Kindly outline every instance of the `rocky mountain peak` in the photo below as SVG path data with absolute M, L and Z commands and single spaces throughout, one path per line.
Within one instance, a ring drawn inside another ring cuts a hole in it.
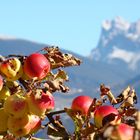
M 115 19 L 111 20 L 107 20 L 103 21 L 102 26 L 101 34 L 99 38 L 99 41 L 96 48 L 93 49 L 90 55 L 90 58 L 96 61 L 102 61 L 106 63 L 110 63 L 114 64 L 123 65 L 125 64 L 128 68 L 135 70 L 136 69 L 138 64 L 140 65 L 140 20 L 136 21 L 137 22 L 130 23 L 122 18 L 123 17 L 116 17 Z
M 130 23 L 122 18 L 123 17 L 118 16 L 113 20 L 107 20 L 103 21 L 102 25 L 102 29 L 108 31 L 112 29 L 113 31 L 115 29 L 123 31 L 127 31 L 129 29 L 130 25 Z

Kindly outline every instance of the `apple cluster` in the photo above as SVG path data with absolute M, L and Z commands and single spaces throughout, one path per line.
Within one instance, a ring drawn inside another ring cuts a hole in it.
M 54 98 L 52 94 L 46 90 L 37 87 L 42 87 L 40 86 L 42 85 L 38 86 L 38 85 L 47 75 L 50 72 L 51 68 L 50 62 L 48 60 L 43 54 L 39 53 L 34 53 L 30 55 L 25 57 L 18 57 L 11 57 L 3 58 L 0 63 L 0 134 L 11 134 L 16 137 L 21 137 L 29 135 L 34 133 L 41 128 L 42 122 L 42 121 L 47 113 L 53 109 L 54 109 Z
M 64 54 L 60 51 L 58 47 L 49 47 L 42 50 L 47 53 L 34 53 L 27 56 L 14 55 L 10 55 L 6 57 L 0 57 L 0 139 L 4 139 L 9 140 L 21 139 L 23 137 L 31 139 L 36 139 L 34 134 L 39 130 L 46 127 L 46 134 L 52 139 L 66 139 L 79 140 L 83 139 L 104 140 L 139 140 L 140 136 L 140 112 L 135 106 L 137 99 L 136 93 L 134 89 L 129 87 L 122 91 L 121 94 L 116 97 L 113 95 L 109 87 L 107 87 L 103 84 L 101 84 L 100 89 L 100 98 L 95 98 L 85 95 L 80 95 L 73 99 L 72 103 L 70 108 L 64 108 L 63 110 L 53 111 L 55 104 L 53 93 L 57 91 L 60 91 L 64 93 L 70 89 L 63 83 L 68 80 L 68 76 L 65 71 L 59 68 L 80 65 L 81 61 L 77 58 L 69 54 Z M 74 121 L 75 129 L 73 133 L 68 132 L 64 125 L 60 113 L 65 113 Z M 52 70 L 57 69 L 57 72 Z
M 133 140 L 134 138 L 135 126 L 127 123 L 124 120 L 125 117 L 128 118 L 132 117 L 133 115 L 132 110 L 128 110 L 131 108 L 131 109 L 135 109 L 133 108 L 125 106 L 124 112 L 119 110 L 119 105 L 118 108 L 115 107 L 111 104 L 106 104 L 96 99 L 86 95 L 80 95 L 73 99 L 71 107 L 71 111 L 67 111 L 75 122 L 76 122 L 75 125 L 76 129 L 75 130 L 75 135 L 77 135 L 77 137 L 81 137 L 81 134 L 82 136 L 87 138 L 87 136 L 85 136 L 85 132 L 89 135 L 93 134 L 94 135 L 92 139 L 107 139 L 103 135 L 107 129 L 107 127 L 109 131 L 106 132 L 109 137 L 108 138 L 108 139 L 115 140 L 124 140 L 128 139 L 129 140 Z M 90 123 L 88 125 L 86 124 L 89 120 Z M 79 134 L 77 134 L 77 130 L 79 130 Z M 114 99 L 113 95 L 112 94 L 112 99 Z M 125 112 L 125 111 L 129 112 L 129 114 Z M 127 89 L 124 91 L 126 92 Z M 126 93 L 125 92 L 125 95 L 126 97 Z M 132 116 L 131 115 L 132 112 Z

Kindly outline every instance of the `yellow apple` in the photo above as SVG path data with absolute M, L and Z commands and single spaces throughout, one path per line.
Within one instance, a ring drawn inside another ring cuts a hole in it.
M 10 116 L 8 119 L 8 124 L 7 122 L 8 128 L 8 129 L 13 135 L 17 137 L 21 137 L 25 136 L 29 134 L 35 133 L 39 128 L 40 130 L 41 124 L 41 120 L 38 116 L 31 114 L 27 114 L 19 118 L 14 118 L 16 117 Z
M 9 88 L 7 86 L 3 86 L 2 90 L 0 92 L 0 99 L 4 100 L 8 97 L 9 97 L 11 93 L 10 92 Z
M 47 111 L 53 109 L 54 109 L 54 97 L 51 95 L 53 94 L 45 93 L 42 91 L 41 90 L 39 97 L 36 97 L 35 93 L 34 95 L 33 93 L 28 96 L 27 95 L 27 100 L 30 114 L 31 113 L 37 115 L 40 117 L 44 117 L 44 116 L 46 112 Z
M 23 73 L 22 65 L 18 58 L 10 58 L 10 59 L 3 61 L 0 66 L 0 70 L 4 76 L 5 76 L 7 80 L 12 81 L 19 79 L 22 75 Z
M 27 113 L 28 113 L 28 107 L 26 98 L 23 96 L 19 94 L 21 93 L 18 93 L 14 94 L 8 97 L 5 102 L 4 105 L 4 109 L 6 113 L 13 116 L 17 118 L 20 117 L 21 117 Z
M 0 108 L 0 133 L 7 131 L 7 127 L 8 115 L 5 113 L 3 108 Z
M 11 132 L 14 136 L 19 137 L 25 136 L 25 135 L 29 134 L 30 130 L 29 126 L 28 125 L 30 121 L 30 119 L 29 115 L 25 115 L 23 116 L 18 118 L 12 117 L 14 116 L 9 116 L 7 124 L 9 132 Z

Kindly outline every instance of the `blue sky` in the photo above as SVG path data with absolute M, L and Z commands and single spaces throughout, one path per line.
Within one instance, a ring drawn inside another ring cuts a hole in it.
M 97 45 L 100 34 L 102 21 L 106 19 L 112 19 L 117 16 L 121 16 L 125 19 L 131 22 L 134 22 L 140 19 L 140 0 L 68 0 L 21 0 L 4 0 L 0 2 L 0 34 L 5 35 L 14 36 L 14 37 L 26 39 L 34 41 L 53 45 L 57 45 L 65 49 L 71 50 L 85 56 L 89 55 L 90 51 Z

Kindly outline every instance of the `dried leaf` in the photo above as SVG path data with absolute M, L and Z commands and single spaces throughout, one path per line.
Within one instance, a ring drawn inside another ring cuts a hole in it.
M 137 111 L 138 110 L 134 107 L 130 107 L 125 111 L 125 115 L 128 116 L 133 116 Z
M 140 140 L 140 132 L 137 130 L 135 130 L 134 136 L 134 140 Z
M 111 91 L 109 91 L 107 95 L 111 104 L 117 104 L 117 101 Z
M 104 84 L 101 84 L 100 87 L 101 96 L 107 95 L 107 94 L 110 90 L 110 88 L 105 86 Z
M 84 137 L 86 137 L 90 136 L 90 139 L 92 136 L 93 138 L 96 130 L 96 129 L 94 125 L 90 123 L 90 125 L 86 127 L 85 126 L 85 130 L 84 128 L 81 132 Z
M 131 89 L 130 90 L 130 86 L 127 87 L 127 88 L 122 91 L 120 95 L 116 98 L 117 102 L 118 103 L 119 103 L 126 99 L 128 96 Z
M 65 129 L 64 126 L 60 125 L 58 126 L 60 126 L 59 129 L 56 128 L 49 124 L 48 127 L 47 133 L 50 138 L 54 140 L 59 139 L 57 138 L 64 139 L 68 139 L 68 134 Z
M 112 126 L 107 127 L 104 131 L 103 136 L 106 138 L 110 138 L 110 136 L 111 136 L 114 129 L 114 127 Z
M 35 98 L 36 100 L 41 99 L 42 91 L 43 90 L 38 89 L 33 93 L 35 96 Z
M 128 107 L 126 108 L 133 106 L 136 102 L 137 104 L 137 99 L 135 90 L 133 89 L 131 90 L 130 90 L 127 96 L 128 97 L 122 100 L 124 100 L 122 104 L 121 103 L 121 107 Z
M 111 104 L 117 104 L 117 102 L 109 87 L 107 87 L 103 84 L 101 84 L 100 87 L 101 96 L 102 98 L 106 95 L 108 98 Z
M 77 58 L 70 54 L 65 54 L 60 51 L 58 47 L 53 46 L 51 47 L 47 47 L 43 49 L 48 52 L 45 54 L 44 54 L 50 62 L 51 64 L 51 69 L 55 69 L 57 68 L 64 67 L 73 66 L 80 65 L 81 61 L 81 60 Z
M 66 113 L 70 116 L 74 123 L 75 127 L 75 132 L 74 130 L 75 138 L 75 139 L 78 138 L 80 138 L 82 134 L 83 126 L 85 123 L 85 118 L 77 112 L 76 112 L 71 109 L 65 108 Z
M 52 73 L 52 72 L 48 75 L 47 76 L 45 79 L 46 79 L 45 82 L 44 86 L 49 90 L 47 91 L 53 92 L 58 91 L 65 92 L 69 91 L 69 88 L 65 85 L 64 84 L 65 81 L 68 81 L 68 77 L 65 71 L 59 69 L 57 73 L 55 74 Z
M 59 79 L 59 78 L 64 80 L 67 81 L 68 80 L 68 76 L 65 71 L 59 69 L 56 75 L 55 74 L 55 79 Z
M 132 97 L 135 104 L 137 103 L 137 97 L 136 93 L 134 89 L 132 89 L 130 95 L 131 93 L 131 97 Z
M 133 98 L 132 97 L 128 97 L 127 100 L 125 100 L 121 106 L 122 107 L 128 107 L 133 106 Z
M 85 122 L 85 118 L 79 113 L 81 112 L 74 111 L 71 109 L 65 108 L 66 113 L 71 117 L 75 124 L 76 125 L 78 125 L 78 127 L 82 128 L 82 127 Z
M 53 80 L 55 78 L 55 74 L 52 73 L 54 72 L 49 72 L 45 78 L 43 79 L 46 80 L 50 81 Z

